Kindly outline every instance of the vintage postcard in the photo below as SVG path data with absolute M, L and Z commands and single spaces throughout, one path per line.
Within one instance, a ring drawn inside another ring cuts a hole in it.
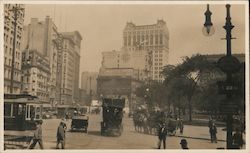
M 1 54 L 2 63 L 1 72 L 2 76 L 1 123 L 0 152 L 38 151 L 43 149 L 47 151 L 86 152 L 155 152 L 169 151 L 180 152 L 184 150 L 199 151 L 227 151 L 232 149 L 239 152 L 249 152 L 249 10 L 248 1 L 93 1 L 9 1 L 0 1 L 1 7 Z

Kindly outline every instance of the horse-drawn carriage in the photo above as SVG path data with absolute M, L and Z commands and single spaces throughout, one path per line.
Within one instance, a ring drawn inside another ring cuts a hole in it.
M 123 128 L 122 123 L 123 113 L 123 109 L 125 105 L 125 99 L 116 99 L 104 98 L 103 101 L 102 108 L 103 112 L 102 113 L 103 117 L 103 121 L 101 123 L 101 135 L 111 135 L 120 136 L 122 132 Z
M 168 120 L 167 127 L 168 131 L 168 135 L 172 135 L 172 136 L 176 134 L 177 127 L 178 125 L 178 121 L 176 119 L 170 118 Z
M 159 128 L 161 124 L 166 123 L 164 124 L 168 127 L 167 128 L 168 135 L 175 135 L 178 126 L 178 122 L 176 119 L 172 118 L 169 116 L 167 117 L 164 112 L 155 111 L 149 112 L 145 109 L 139 109 L 134 112 L 133 119 L 134 124 L 136 132 L 142 132 L 148 134 L 153 134 L 157 135 L 158 133 Z

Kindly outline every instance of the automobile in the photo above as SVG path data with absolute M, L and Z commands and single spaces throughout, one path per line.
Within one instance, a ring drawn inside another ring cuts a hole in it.
M 71 131 L 81 131 L 87 133 L 88 131 L 88 126 L 89 116 L 84 114 L 82 115 L 77 115 L 72 117 L 71 126 Z

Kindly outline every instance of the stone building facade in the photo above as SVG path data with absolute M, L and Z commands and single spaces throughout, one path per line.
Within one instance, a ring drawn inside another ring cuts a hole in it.
M 148 58 L 146 60 L 148 61 L 149 65 L 148 69 L 145 70 L 150 74 L 151 79 L 159 81 L 162 81 L 164 78 L 160 74 L 164 66 L 168 64 L 169 52 L 169 34 L 167 26 L 165 21 L 161 20 L 158 20 L 156 24 L 148 25 L 135 25 L 134 23 L 130 22 L 127 23 L 124 30 L 123 31 L 123 50 L 125 50 L 129 52 L 137 52 L 142 50 L 148 54 Z
M 13 51 L 13 44 L 14 42 L 15 44 L 14 64 L 13 83 L 13 93 L 17 94 L 21 92 L 21 52 L 22 54 L 21 45 L 23 29 L 24 17 L 25 13 L 24 6 L 23 4 L 5 4 L 4 7 L 4 32 L 3 30 L 4 36 L 3 38 L 4 42 L 4 93 L 10 93 L 11 91 L 11 78 Z M 16 33 L 16 37 L 15 43 L 14 41 L 14 13 L 13 8 L 17 6 L 19 8 L 24 8 L 21 10 L 17 11 L 17 18 Z

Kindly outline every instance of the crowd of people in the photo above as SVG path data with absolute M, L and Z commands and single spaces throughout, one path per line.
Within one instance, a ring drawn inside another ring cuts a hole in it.
M 159 149 L 163 146 L 164 149 L 166 149 L 166 140 L 167 136 L 174 132 L 176 132 L 179 128 L 179 132 L 181 136 L 182 135 L 184 131 L 184 127 L 183 120 L 178 118 L 174 118 L 170 113 L 165 113 L 162 111 L 156 111 L 149 113 L 147 111 L 143 110 L 140 110 L 136 111 L 133 117 L 134 122 L 136 131 L 140 132 L 140 128 L 142 128 L 142 132 L 144 132 L 148 134 L 152 134 L 152 132 L 154 132 L 153 134 L 157 135 L 159 140 L 157 148 Z M 57 131 L 56 137 L 57 141 L 56 145 L 56 149 L 65 149 L 65 138 L 67 128 L 66 121 L 65 119 L 62 119 L 59 124 Z M 42 127 L 43 121 L 39 121 L 35 123 L 37 126 L 33 136 L 32 143 L 30 143 L 29 149 L 34 149 L 34 148 L 38 142 L 40 149 L 44 149 L 42 135 Z M 242 135 L 242 131 L 238 128 L 237 127 L 234 131 L 232 141 L 233 148 L 238 149 L 242 148 L 244 144 L 243 136 Z M 209 133 L 210 135 L 211 143 L 217 143 L 217 128 L 215 120 L 210 117 L 208 123 Z M 188 147 L 188 143 L 186 139 L 181 139 L 181 140 L 180 144 L 182 149 L 189 149 Z M 142 127 L 139 127 L 137 122 L 140 120 L 145 122 L 144 123 Z M 153 122 L 153 124 L 151 123 L 149 122 Z

